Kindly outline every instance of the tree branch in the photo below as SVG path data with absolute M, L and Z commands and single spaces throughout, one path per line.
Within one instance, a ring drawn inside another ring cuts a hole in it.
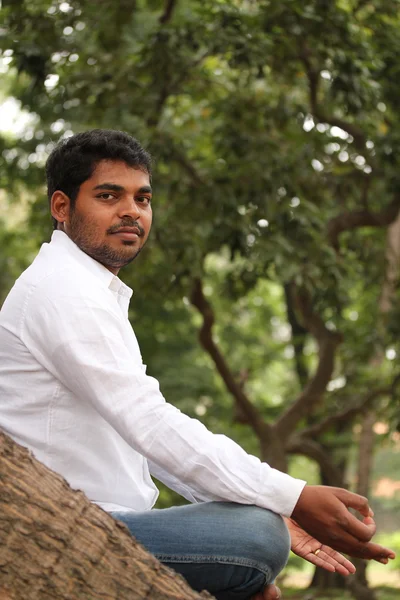
M 326 478 L 327 485 L 338 486 L 343 486 L 343 474 L 341 470 L 334 465 L 329 454 L 324 451 L 320 444 L 310 439 L 304 437 L 301 435 L 292 438 L 286 446 L 286 451 L 290 454 L 298 454 L 309 457 L 311 459 L 316 461 L 320 467 Z
M 365 145 L 367 140 L 363 132 L 360 128 L 353 124 L 329 114 L 325 113 L 318 98 L 320 75 L 320 70 L 313 65 L 311 52 L 308 46 L 304 43 L 300 49 L 299 54 L 305 68 L 309 83 L 310 101 L 311 111 L 313 115 L 318 121 L 330 124 L 332 126 L 336 126 L 350 134 L 353 138 L 355 147 L 364 154 L 366 146 Z
M 311 302 L 307 292 L 303 289 L 301 292 L 297 292 L 296 296 L 297 304 L 302 315 L 304 324 L 307 329 L 316 339 L 319 347 L 319 359 L 317 368 L 315 373 L 299 396 L 291 406 L 281 415 L 276 424 L 278 432 L 282 439 L 287 439 L 294 431 L 299 421 L 311 413 L 316 405 L 320 402 L 325 392 L 327 385 L 331 379 L 334 367 L 334 361 L 336 349 L 342 338 L 340 334 L 328 330 L 320 317 L 313 310 Z
M 292 336 L 292 342 L 294 349 L 296 370 L 301 388 L 305 386 L 308 380 L 308 371 L 303 351 L 304 349 L 304 339 L 307 331 L 298 321 L 292 296 L 291 285 L 289 284 L 284 284 L 284 289 L 286 305 L 287 318 L 291 328 Z
M 190 298 L 192 305 L 195 306 L 202 316 L 203 320 L 202 326 L 199 332 L 199 338 L 202 346 L 211 357 L 217 369 L 227 388 L 234 398 L 241 410 L 246 416 L 248 422 L 261 440 L 269 437 L 270 426 L 264 421 L 262 416 L 248 398 L 239 382 L 235 378 L 215 342 L 213 338 L 212 330 L 215 320 L 214 312 L 210 304 L 204 295 L 201 280 L 197 278 L 193 281 L 193 286 Z
M 172 150 L 173 156 L 175 159 L 189 175 L 196 184 L 204 187 L 205 183 L 202 178 L 199 174 L 194 166 L 186 156 L 180 151 L 175 146 Z
M 159 21 L 162 25 L 166 23 L 171 19 L 174 9 L 176 5 L 176 0 L 167 0 L 164 12 L 160 18 Z
M 200 55 L 191 63 L 184 68 L 182 66 L 182 70 L 180 74 L 170 73 L 166 76 L 156 103 L 156 105 L 152 113 L 147 119 L 147 124 L 149 127 L 156 128 L 161 118 L 165 104 L 172 93 L 178 94 L 181 86 L 186 82 L 187 83 L 194 77 L 195 69 L 210 53 L 209 49 Z
M 204 181 L 194 165 L 187 157 L 183 151 L 177 146 L 171 136 L 164 133 L 158 132 L 158 143 L 165 148 L 168 148 L 169 154 L 169 160 L 175 160 L 187 173 L 195 184 L 202 187 L 206 185 Z
M 400 196 L 396 196 L 389 204 L 386 208 L 379 212 L 372 212 L 366 209 L 350 212 L 345 212 L 331 219 L 328 223 L 327 228 L 328 240 L 335 249 L 339 251 L 339 237 L 341 233 L 363 227 L 381 227 L 389 225 L 395 221 L 398 215 L 400 208 Z
M 351 419 L 359 414 L 364 409 L 366 409 L 380 396 L 391 393 L 392 387 L 388 386 L 386 387 L 378 388 L 370 392 L 359 402 L 355 405 L 342 411 L 328 417 L 320 422 L 306 428 L 301 431 L 301 435 L 314 439 L 337 424 L 351 421 Z

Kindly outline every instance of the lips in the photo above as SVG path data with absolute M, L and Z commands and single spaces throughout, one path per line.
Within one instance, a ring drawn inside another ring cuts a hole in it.
M 141 234 L 139 228 L 133 227 L 134 228 L 128 227 L 123 227 L 112 233 L 118 234 L 121 233 L 137 235 L 139 238 Z

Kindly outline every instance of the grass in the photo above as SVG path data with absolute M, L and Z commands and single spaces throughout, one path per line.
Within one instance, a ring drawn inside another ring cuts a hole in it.
M 288 573 L 278 585 L 280 586 L 284 600 L 354 600 L 350 593 L 343 590 L 335 590 L 307 589 L 313 572 L 313 566 L 307 565 L 303 570 L 294 570 Z M 377 600 L 400 600 L 400 570 L 376 563 L 371 563 L 368 568 L 367 575 L 370 586 L 375 590 Z
M 321 591 L 320 589 L 310 590 L 294 588 L 281 587 L 283 600 L 354 600 L 350 593 L 342 590 L 337 590 Z M 400 591 L 399 588 L 393 588 L 385 586 L 380 586 L 375 588 L 374 589 L 376 594 L 377 600 L 399 600 Z

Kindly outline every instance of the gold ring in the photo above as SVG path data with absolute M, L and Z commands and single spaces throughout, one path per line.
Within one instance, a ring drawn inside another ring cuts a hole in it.
M 314 550 L 315 557 L 316 556 L 320 553 L 321 549 L 320 547 L 319 550 L 318 548 L 315 552 Z

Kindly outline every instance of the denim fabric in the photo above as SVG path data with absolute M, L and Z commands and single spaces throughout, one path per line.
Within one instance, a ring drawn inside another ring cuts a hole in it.
M 273 581 L 286 564 L 290 547 L 290 537 L 284 521 L 279 515 L 258 507 L 224 502 L 207 502 L 166 509 L 141 512 L 124 512 L 112 513 L 113 517 L 125 523 L 134 537 L 162 562 L 182 574 L 194 590 L 206 589 L 220 600 L 246 600 L 269 583 Z

